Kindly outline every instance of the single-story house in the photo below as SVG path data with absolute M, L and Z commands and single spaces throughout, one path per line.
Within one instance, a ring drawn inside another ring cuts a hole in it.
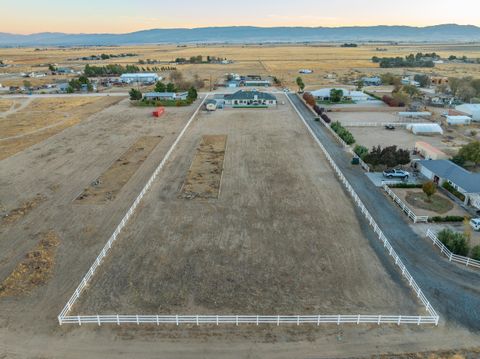
M 446 118 L 446 122 L 450 125 L 466 125 L 470 124 L 472 120 L 471 117 L 463 115 L 457 115 L 453 116 L 447 115 Z
M 124 83 L 132 83 L 136 82 L 141 83 L 154 83 L 161 80 L 163 78 L 159 77 L 156 73 L 125 73 L 120 76 L 120 81 Z
M 144 94 L 144 99 L 151 100 L 186 100 L 188 96 L 188 92 L 175 93 L 173 92 L 150 92 Z
M 433 123 L 411 123 L 406 126 L 407 130 L 408 130 L 415 134 L 443 134 L 443 130 L 439 124 Z
M 366 86 L 380 86 L 382 83 L 382 81 L 380 77 L 376 76 L 374 77 L 366 77 L 362 78 L 363 84 Z
M 472 173 L 448 160 L 422 160 L 417 162 L 417 165 L 421 173 L 426 177 L 441 186 L 444 182 L 448 182 L 454 188 L 465 196 L 464 205 L 470 205 L 480 210 L 480 173 Z
M 362 91 L 356 91 L 350 90 L 343 88 L 334 88 L 337 90 L 342 90 L 343 92 L 343 98 L 347 100 L 358 101 L 367 101 L 370 97 Z M 324 89 L 314 90 L 316 91 L 311 91 L 311 94 L 317 99 L 323 101 L 329 101 L 330 99 L 330 94 L 332 89 L 335 89 L 333 88 L 322 88 Z
M 239 107 L 250 106 L 254 107 L 257 106 L 269 106 L 269 107 L 277 105 L 277 100 L 275 96 L 269 93 L 262 92 L 256 91 L 247 91 L 241 90 L 231 94 L 224 95 L 225 105 L 229 105 L 234 107 L 239 106 Z
M 472 121 L 480 121 L 480 104 L 463 104 L 455 107 L 456 110 L 465 114 L 466 115 L 470 116 L 472 119 Z
M 417 141 L 415 145 L 415 149 L 424 159 L 431 160 L 447 159 L 450 157 L 449 156 L 437 148 L 433 146 L 426 142 L 421 141 Z

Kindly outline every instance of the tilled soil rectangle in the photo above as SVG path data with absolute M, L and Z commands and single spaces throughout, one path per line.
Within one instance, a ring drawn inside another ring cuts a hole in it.
M 91 183 L 89 187 L 84 190 L 75 200 L 76 203 L 89 204 L 99 204 L 114 200 L 116 196 L 131 177 L 138 169 L 146 159 L 151 152 L 158 144 L 162 138 L 161 136 L 142 136 L 96 180 Z
M 190 199 L 209 199 L 218 197 L 223 169 L 223 166 L 227 136 L 223 135 L 204 135 L 196 153 L 182 188 L 181 198 Z

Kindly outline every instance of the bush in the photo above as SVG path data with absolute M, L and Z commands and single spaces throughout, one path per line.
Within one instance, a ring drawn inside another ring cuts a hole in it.
M 452 253 L 463 256 L 467 256 L 469 252 L 469 247 L 468 240 L 463 233 L 455 232 L 449 229 L 444 229 L 438 233 L 438 238 Z
M 462 201 L 465 201 L 465 196 L 457 190 L 449 183 L 445 181 L 442 186 L 445 189 L 451 193 L 456 197 Z
M 130 99 L 130 100 L 135 101 L 141 100 L 142 98 L 142 93 L 138 90 L 133 88 L 129 91 Z
M 339 121 L 337 121 L 331 124 L 331 126 L 332 130 L 337 133 L 342 140 L 349 145 L 350 145 L 356 142 L 355 141 L 354 137 L 347 129 L 343 127 Z
M 315 104 L 313 107 L 313 109 L 315 112 L 316 113 L 319 115 L 321 115 L 325 110 L 326 109 L 322 108 Z
M 461 216 L 446 216 L 444 217 L 440 216 L 433 216 L 435 217 L 430 217 L 429 220 L 431 222 L 437 222 L 435 223 L 442 222 L 463 222 L 465 219 L 465 217 Z
M 354 148 L 354 153 L 358 155 L 359 157 L 363 159 L 364 156 L 368 154 L 368 148 L 364 146 L 360 145 L 356 145 Z
M 306 103 L 312 107 L 313 107 L 317 104 L 316 103 L 314 96 L 311 93 L 307 92 L 305 92 L 302 96 Z
M 391 188 L 402 188 L 406 189 L 417 188 L 421 188 L 424 186 L 421 184 L 416 184 L 400 182 L 401 183 L 392 184 L 388 186 Z
M 397 146 L 389 146 L 382 149 L 381 146 L 374 146 L 371 151 L 367 154 L 363 160 L 367 163 L 373 166 L 384 165 L 391 168 L 400 165 L 407 165 L 410 161 L 410 154 L 408 150 L 402 149 L 397 149 Z
M 480 245 L 477 245 L 472 248 L 470 257 L 473 259 L 478 260 L 480 260 Z
M 320 115 L 321 117 L 324 121 L 324 122 L 328 124 L 331 123 L 331 118 L 330 120 L 329 116 L 324 113 L 323 113 Z
M 430 201 L 430 197 L 434 195 L 437 189 L 435 183 L 432 181 L 430 181 L 423 184 L 422 189 L 425 194 L 428 198 L 429 202 Z

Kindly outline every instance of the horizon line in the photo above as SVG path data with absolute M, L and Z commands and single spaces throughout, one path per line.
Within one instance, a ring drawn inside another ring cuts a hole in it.
M 0 34 L 12 35 L 27 36 L 42 34 L 55 34 L 78 35 L 124 35 L 143 31 L 162 30 L 193 30 L 213 28 L 261 28 L 265 29 L 280 28 L 294 28 L 317 29 L 323 29 L 356 28 L 388 27 L 398 27 L 423 28 L 452 25 L 465 27 L 470 26 L 480 28 L 480 25 L 452 23 L 437 23 L 439 24 L 427 25 L 423 25 L 391 24 L 363 25 L 349 25 L 327 26 L 313 26 L 291 25 L 266 26 L 252 25 L 234 25 L 212 26 L 184 27 L 171 27 L 165 28 L 159 27 L 140 29 L 127 32 L 83 32 L 73 33 L 58 31 L 42 31 L 27 33 L 19 33 L 0 31 Z

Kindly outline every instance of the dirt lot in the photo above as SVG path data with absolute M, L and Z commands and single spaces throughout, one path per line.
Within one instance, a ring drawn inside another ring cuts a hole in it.
M 331 117 L 332 121 L 340 121 L 344 126 L 349 127 L 347 126 L 353 127 L 361 123 L 373 123 L 382 125 L 383 124 L 402 122 L 402 119 L 396 114 L 398 113 L 393 112 L 388 108 L 378 108 L 382 111 L 368 112 L 335 112 L 329 113 L 329 117 Z
M 318 147 L 309 136 L 289 105 L 279 105 L 278 109 L 230 109 L 201 115 L 189 130 L 146 198 L 140 210 L 94 279 L 74 313 L 213 313 L 217 314 L 344 313 L 397 313 L 413 314 L 424 313 L 390 264 L 385 268 L 370 246 L 367 237 L 371 234 L 359 220 L 353 206 Z M 217 200 L 187 201 L 177 198 L 202 136 L 224 133 L 228 138 L 220 194 Z
M 0 160 L 9 157 L 64 130 L 69 127 L 73 126 L 111 105 L 115 104 L 123 99 L 120 97 L 76 97 L 74 98 L 46 98 L 23 101 L 23 106 L 16 109 L 0 120 Z

